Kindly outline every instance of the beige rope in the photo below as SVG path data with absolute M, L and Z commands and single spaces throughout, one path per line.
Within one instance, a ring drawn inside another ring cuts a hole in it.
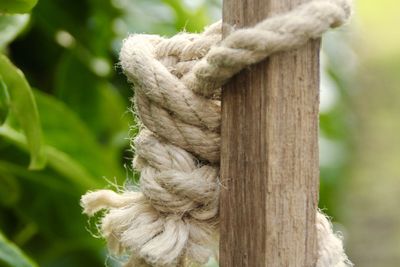
M 127 191 L 119 194 L 109 190 L 103 190 L 87 193 L 81 200 L 85 213 L 91 215 L 102 209 L 108 210 L 101 222 L 101 230 L 109 245 L 111 251 L 118 253 L 130 253 L 131 257 L 125 266 L 187 266 L 192 263 L 201 264 L 207 262 L 217 244 L 218 230 L 219 167 L 220 147 L 220 88 L 230 78 L 246 66 L 261 61 L 273 53 L 297 48 L 311 39 L 318 38 L 328 29 L 343 24 L 351 14 L 348 0 L 314 0 L 298 7 L 291 12 L 264 20 L 252 28 L 234 30 L 222 41 L 222 23 L 213 24 L 200 34 L 181 33 L 168 39 L 152 35 L 132 35 L 125 40 L 120 55 L 121 65 L 129 80 L 134 84 L 136 109 L 143 126 L 133 145 L 137 153 L 132 166 L 141 172 L 140 192 Z M 352 266 L 343 251 L 342 241 L 333 233 L 330 223 L 324 215 L 318 212 L 316 217 L 318 234 L 318 258 L 317 267 L 341 267 Z

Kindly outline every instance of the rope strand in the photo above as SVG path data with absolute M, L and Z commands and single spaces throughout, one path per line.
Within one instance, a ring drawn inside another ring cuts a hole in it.
M 92 215 L 102 209 L 108 210 L 101 222 L 102 235 L 107 239 L 110 250 L 115 253 L 128 253 L 132 256 L 125 266 L 151 266 L 174 267 L 206 263 L 217 244 L 218 224 L 220 135 L 221 120 L 219 95 L 221 86 L 243 68 L 263 60 L 273 53 L 295 49 L 311 39 L 319 38 L 328 29 L 342 25 L 350 16 L 350 5 L 348 0 L 314 0 L 302 5 L 287 13 L 268 18 L 251 28 L 234 30 L 222 41 L 222 22 L 213 24 L 200 34 L 181 33 L 169 39 L 151 35 L 131 35 L 125 40 L 120 54 L 121 66 L 135 90 L 135 106 L 143 127 L 133 143 L 136 153 L 132 166 L 140 172 L 140 192 L 126 191 L 120 194 L 107 190 L 86 193 L 81 201 L 85 213 Z M 318 239 L 318 258 L 317 267 L 347 267 L 352 266 L 344 253 L 342 242 L 333 232 L 329 220 L 319 211 L 316 215 Z

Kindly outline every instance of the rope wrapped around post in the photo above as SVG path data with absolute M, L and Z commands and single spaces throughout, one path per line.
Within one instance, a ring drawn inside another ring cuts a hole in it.
M 111 251 L 117 254 L 130 253 L 130 258 L 126 266 L 154 266 L 171 267 L 205 263 L 214 252 L 218 237 L 219 170 L 220 144 L 220 87 L 234 75 L 247 66 L 261 61 L 273 53 L 295 49 L 312 39 L 318 38 L 328 29 L 339 26 L 346 22 L 351 12 L 350 0 L 313 0 L 287 13 L 268 18 L 251 28 L 234 30 L 222 40 L 222 27 L 228 27 L 219 22 L 210 26 L 201 34 L 181 33 L 168 39 L 154 35 L 131 35 L 124 42 L 120 55 L 121 66 L 135 90 L 135 108 L 142 124 L 140 132 L 132 143 L 136 153 L 132 166 L 140 172 L 140 192 L 128 190 L 119 194 L 109 190 L 90 192 L 82 197 L 81 201 L 85 214 L 92 215 L 101 210 L 107 210 L 101 221 L 101 231 Z M 319 211 L 316 215 L 318 238 L 318 256 L 317 267 L 345 267 L 352 266 L 344 253 L 341 239 L 333 233 L 330 221 Z

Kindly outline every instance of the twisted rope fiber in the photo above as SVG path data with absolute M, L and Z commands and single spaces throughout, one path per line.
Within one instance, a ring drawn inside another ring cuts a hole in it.
M 90 192 L 83 196 L 81 202 L 85 212 L 90 216 L 103 209 L 107 211 L 101 221 L 102 235 L 107 239 L 110 250 L 116 254 L 130 252 L 130 258 L 125 266 L 156 266 L 171 267 L 206 263 L 217 245 L 218 229 L 219 167 L 220 145 L 220 87 L 243 68 L 260 61 L 274 53 L 294 49 L 320 36 L 330 28 L 342 25 L 350 16 L 350 4 L 348 0 L 315 0 L 299 6 L 288 13 L 268 18 L 251 28 L 234 30 L 222 41 L 222 23 L 215 23 L 200 34 L 181 33 L 169 39 L 153 35 L 132 35 L 124 41 L 120 56 L 122 68 L 130 81 L 134 84 L 136 109 L 143 126 L 133 143 L 136 153 L 133 163 L 134 168 L 140 171 L 140 192 L 127 190 L 119 194 L 109 190 Z M 318 258 L 317 267 L 347 267 L 352 266 L 344 253 L 341 239 L 333 233 L 330 221 L 319 211 L 316 215 L 318 241 Z

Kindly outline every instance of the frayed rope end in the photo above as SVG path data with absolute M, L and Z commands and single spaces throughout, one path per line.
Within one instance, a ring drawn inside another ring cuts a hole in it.
M 80 204 L 83 209 L 83 213 L 92 216 L 96 213 L 103 209 L 118 208 L 125 206 L 131 202 L 135 202 L 142 194 L 138 192 L 133 192 L 125 193 L 121 195 L 111 190 L 97 190 L 99 191 L 89 192 L 81 197 Z

